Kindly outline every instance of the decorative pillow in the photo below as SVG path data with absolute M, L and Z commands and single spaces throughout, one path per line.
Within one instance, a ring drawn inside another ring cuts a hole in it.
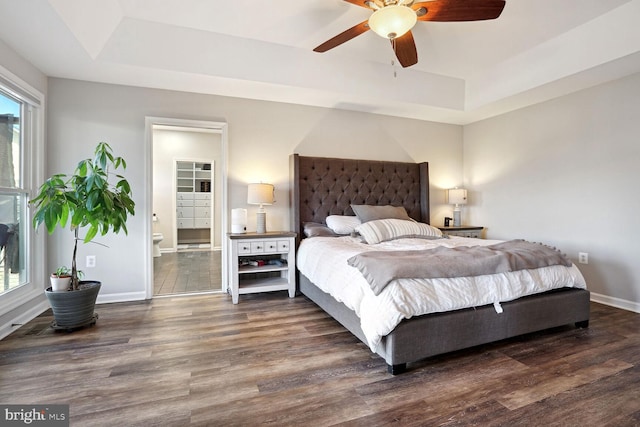
M 364 223 L 357 227 L 356 229 L 368 244 L 374 244 L 396 239 L 401 238 L 415 238 L 438 239 L 443 238 L 442 232 L 438 229 L 427 224 L 413 221 L 394 219 L 383 219 L 381 220 L 375 220 Z
M 374 220 L 387 219 L 399 219 L 413 221 L 408 215 L 405 208 L 401 206 L 397 207 L 389 205 L 383 206 L 361 205 L 350 205 L 359 219 L 363 223 Z
M 310 222 L 306 222 L 302 225 L 304 226 L 303 230 L 306 237 L 314 237 L 318 236 L 333 237 L 339 236 L 331 230 L 331 229 L 324 225 L 319 223 Z
M 357 216 L 351 216 L 331 215 L 326 218 L 326 224 L 331 230 L 337 234 L 346 235 L 350 234 L 355 232 L 355 228 L 362 223 Z

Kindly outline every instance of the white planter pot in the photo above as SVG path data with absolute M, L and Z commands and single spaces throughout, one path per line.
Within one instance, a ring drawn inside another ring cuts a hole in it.
M 70 275 L 69 277 L 50 277 L 50 279 L 52 291 L 57 292 L 67 291 L 68 288 L 71 280 L 71 279 Z

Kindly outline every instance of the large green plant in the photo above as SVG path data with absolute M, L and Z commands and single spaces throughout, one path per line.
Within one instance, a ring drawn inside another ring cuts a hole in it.
M 76 261 L 78 241 L 90 242 L 98 233 L 104 235 L 111 231 L 118 233 L 122 230 L 127 234 L 126 222 L 129 215 L 134 215 L 135 204 L 131 198 L 131 189 L 127 180 L 122 176 L 112 172 L 120 167 L 126 170 L 126 161 L 120 157 L 113 157 L 111 146 L 101 141 L 96 147 L 93 159 L 86 159 L 79 162 L 73 174 L 68 177 L 64 174 L 55 174 L 44 182 L 39 189 L 37 196 L 28 202 L 36 208 L 32 223 L 35 230 L 43 223 L 51 235 L 57 226 L 65 228 L 68 222 L 75 236 L 72 260 L 72 278 L 70 287 L 74 290 L 78 289 L 78 273 Z M 88 227 L 84 238 L 80 239 L 78 230 L 83 227 Z

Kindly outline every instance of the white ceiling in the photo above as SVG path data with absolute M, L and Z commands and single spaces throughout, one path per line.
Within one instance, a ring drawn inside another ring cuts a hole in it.
M 418 51 L 419 64 L 406 69 L 390 64 L 394 57 L 389 42 L 370 31 L 324 54 L 312 52 L 313 47 L 368 18 L 369 11 L 340 0 L 79 0 L 0 0 L 0 38 L 48 76 L 340 108 L 450 123 L 465 124 L 640 71 L 640 0 L 508 0 L 501 17 L 494 21 L 455 23 L 418 22 L 413 31 Z

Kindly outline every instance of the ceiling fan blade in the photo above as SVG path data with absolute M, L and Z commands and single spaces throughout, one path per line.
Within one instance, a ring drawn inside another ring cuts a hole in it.
M 313 49 L 316 52 L 325 52 L 344 43 L 369 30 L 368 21 L 364 21 L 359 24 L 345 31 L 330 39 Z
M 418 61 L 416 46 L 411 31 L 409 31 L 404 35 L 398 38 L 390 40 L 397 58 L 400 63 L 403 67 L 408 67 L 416 64 Z
M 367 4 L 372 0 L 343 0 L 343 1 L 359 6 L 369 9 L 373 9 Z
M 505 4 L 504 0 L 437 0 L 433 1 L 415 3 L 411 6 L 418 16 L 418 20 L 425 21 L 449 22 L 462 21 L 468 21 L 489 20 L 498 18 L 504 9 Z

